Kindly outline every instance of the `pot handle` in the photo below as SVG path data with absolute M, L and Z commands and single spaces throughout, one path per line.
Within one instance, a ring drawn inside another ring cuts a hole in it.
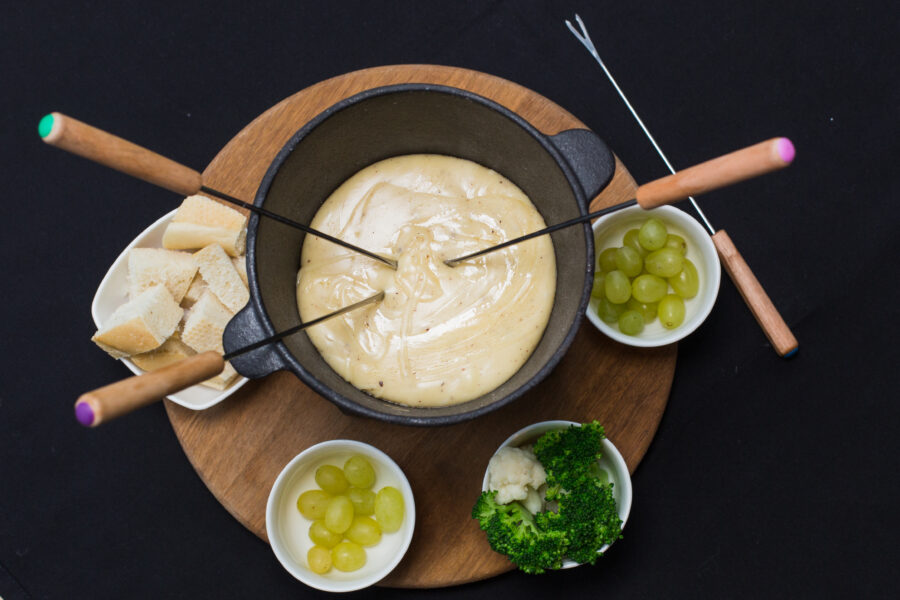
M 548 137 L 549 142 L 559 150 L 573 170 L 585 194 L 588 203 L 605 188 L 613 176 L 615 169 L 615 159 L 613 153 L 601 138 L 591 131 L 586 129 L 570 129 Z
M 264 327 L 260 316 L 251 301 L 229 321 L 223 334 L 223 344 L 226 354 L 233 351 L 238 350 L 265 338 L 269 335 Z M 251 379 L 256 379 L 264 377 L 276 371 L 287 369 L 287 365 L 276 346 L 279 342 L 275 342 L 235 357 L 230 360 L 233 367 L 242 375 Z

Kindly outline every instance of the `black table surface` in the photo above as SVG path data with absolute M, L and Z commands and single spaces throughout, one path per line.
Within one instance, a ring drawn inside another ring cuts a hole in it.
M 0 395 L 0 592 L 3 598 L 300 598 L 324 595 L 292 579 L 280 566 L 268 546 L 235 521 L 200 482 L 179 445 L 160 404 L 93 431 L 73 419 L 72 404 L 77 394 L 125 376 L 126 370 L 91 344 L 90 299 L 110 263 L 139 231 L 178 204 L 173 194 L 41 144 L 35 128 L 41 115 L 57 109 L 200 169 L 250 120 L 286 96 L 328 77 L 371 66 L 407 63 L 443 64 L 478 70 L 517 82 L 557 102 L 603 136 L 640 182 L 667 172 L 596 64 L 563 24 L 581 13 L 601 54 L 677 168 L 774 136 L 789 136 L 797 146 L 796 164 L 786 170 L 699 199 L 714 226 L 728 230 L 801 343 L 793 360 L 777 358 L 728 278 L 724 277 L 715 310 L 701 328 L 681 344 L 669 404 L 653 443 L 634 476 L 634 505 L 625 535 L 596 565 L 537 577 L 514 572 L 489 580 L 440 590 L 368 589 L 351 595 L 444 598 L 539 596 L 629 598 L 694 597 L 887 597 L 896 594 L 900 497 L 897 260 L 900 256 L 898 166 L 898 11 L 893 3 L 749 2 L 365 2 L 143 3 L 53 2 L 7 3 L 0 18 L 3 209 L 3 373 Z

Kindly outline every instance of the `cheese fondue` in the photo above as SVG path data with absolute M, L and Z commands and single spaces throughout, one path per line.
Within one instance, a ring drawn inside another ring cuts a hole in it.
M 500 386 L 522 366 L 537 345 L 547 324 L 554 301 L 556 269 L 551 237 L 543 236 L 449 267 L 443 262 L 545 227 L 545 222 L 525 194 L 504 176 L 470 161 L 441 155 L 405 155 L 381 161 L 358 172 L 331 194 L 311 221 L 311 227 L 398 261 L 397 269 L 311 235 L 305 237 L 297 283 L 298 305 L 302 321 L 308 321 L 385 290 L 384 302 L 355 310 L 306 330 L 308 336 L 330 366 L 352 385 L 374 396 L 400 404 L 419 407 L 446 406 L 474 399 Z

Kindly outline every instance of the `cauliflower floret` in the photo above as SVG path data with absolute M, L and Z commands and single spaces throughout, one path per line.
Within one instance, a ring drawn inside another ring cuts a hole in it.
M 531 514 L 536 514 L 542 510 L 544 503 L 542 494 L 529 486 L 527 489 L 527 496 L 521 503 Z
M 529 495 L 529 486 L 533 492 L 546 482 L 546 474 L 543 467 L 531 451 L 513 447 L 503 447 L 491 459 L 488 466 L 488 486 L 490 491 L 497 491 L 496 502 L 506 504 L 516 500 L 525 500 Z

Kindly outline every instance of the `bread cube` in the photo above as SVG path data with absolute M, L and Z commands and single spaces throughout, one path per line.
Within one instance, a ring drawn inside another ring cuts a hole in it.
M 164 285 L 172 295 L 176 302 L 180 303 L 191 284 L 197 272 L 198 268 L 196 261 L 190 253 L 156 248 L 133 248 L 128 256 L 129 297 L 134 298 L 153 285 Z
M 192 195 L 184 200 L 164 232 L 162 243 L 164 248 L 176 250 L 192 250 L 205 247 L 211 244 L 219 244 L 231 256 L 239 256 L 244 253 L 245 245 L 247 217 L 240 212 L 221 203 L 201 195 Z
M 91 340 L 116 359 L 150 351 L 162 345 L 174 332 L 184 313 L 166 287 L 162 285 L 156 285 L 147 289 L 131 300 L 116 309 L 107 321 L 94 335 Z
M 212 244 L 193 254 L 198 265 L 200 274 L 210 290 L 233 315 L 249 301 L 249 292 L 231 260 L 221 246 L 217 244 Z

